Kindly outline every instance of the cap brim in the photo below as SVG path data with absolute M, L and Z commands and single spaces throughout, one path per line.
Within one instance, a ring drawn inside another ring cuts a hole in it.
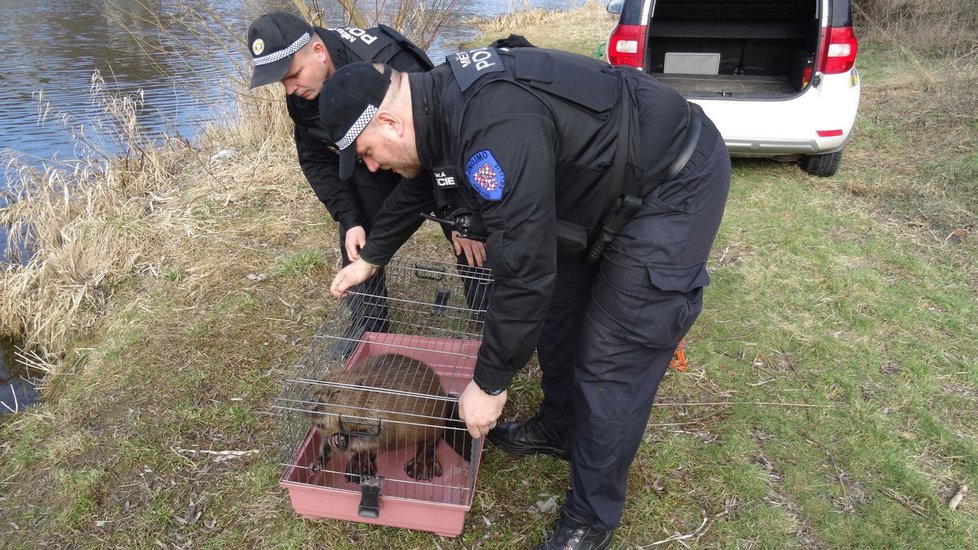
M 346 180 L 350 179 L 357 161 L 357 156 L 354 144 L 339 152 L 339 175 L 341 179 Z
M 255 66 L 251 79 L 250 88 L 255 88 L 280 81 L 286 74 L 292 62 L 292 56 L 288 56 L 280 60 L 263 65 Z

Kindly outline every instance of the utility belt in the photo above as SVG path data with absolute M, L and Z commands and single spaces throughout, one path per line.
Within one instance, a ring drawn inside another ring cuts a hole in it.
M 636 214 L 642 203 L 645 192 L 637 182 L 626 182 L 625 167 L 631 135 L 629 129 L 632 104 L 629 87 L 625 81 L 622 88 L 621 131 L 612 165 L 611 180 L 612 193 L 615 198 L 611 208 L 604 220 L 598 236 L 588 251 L 587 261 L 591 263 L 599 262 L 607 246 L 611 243 L 627 222 Z M 699 141 L 702 125 L 702 110 L 698 105 L 687 102 L 688 114 L 686 139 L 676 158 L 664 175 L 661 181 L 668 181 L 673 179 L 683 170 L 693 153 Z M 630 183 L 630 189 L 625 190 L 626 183 Z

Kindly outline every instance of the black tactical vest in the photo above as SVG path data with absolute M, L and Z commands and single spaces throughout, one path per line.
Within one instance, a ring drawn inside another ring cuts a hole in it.
M 360 60 L 386 64 L 398 53 L 405 51 L 413 55 L 424 70 L 429 70 L 433 68 L 433 64 L 425 53 L 395 30 L 383 24 L 366 30 L 352 27 L 335 27 L 326 30 L 339 38 Z
M 587 149 L 586 144 L 596 132 L 618 134 L 623 86 L 627 85 L 619 70 L 600 61 L 564 52 L 526 47 L 497 49 L 488 47 L 455 54 L 446 58 L 460 94 L 446 94 L 442 99 L 453 135 L 464 135 L 466 105 L 484 87 L 499 81 L 510 82 L 531 93 L 547 106 L 558 126 L 567 125 L 569 130 L 560 132 L 561 145 L 571 150 Z M 611 206 L 612 198 L 608 191 L 621 185 L 611 186 L 610 173 L 592 182 L 561 173 L 558 165 L 558 177 L 565 192 L 557 194 L 558 237 L 561 247 L 571 251 L 579 251 L 595 239 L 605 214 Z M 451 151 L 446 158 L 450 166 L 462 166 L 464 151 Z M 625 148 L 628 158 L 636 158 L 638 145 L 633 132 L 632 138 Z M 638 168 L 629 162 L 625 177 L 634 178 Z M 596 156 L 606 155 L 610 166 L 614 150 L 609 151 L 591 151 Z M 442 195 L 438 202 L 462 202 L 460 198 Z M 633 122 L 632 128 L 637 128 L 637 115 L 633 109 L 628 115 Z

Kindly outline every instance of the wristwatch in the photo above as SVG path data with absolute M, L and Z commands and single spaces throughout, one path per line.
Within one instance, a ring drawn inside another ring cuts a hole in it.
M 490 389 L 485 386 L 477 381 L 473 379 L 478 387 L 486 394 L 492 396 L 497 396 L 501 394 L 507 388 Z

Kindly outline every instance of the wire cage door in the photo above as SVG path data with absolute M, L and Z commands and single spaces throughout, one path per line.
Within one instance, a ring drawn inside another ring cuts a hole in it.
M 472 501 L 483 441 L 471 438 L 457 415 L 457 399 L 473 376 L 491 282 L 490 270 L 411 258 L 398 258 L 372 279 L 352 290 L 346 299 L 337 302 L 286 380 L 275 404 L 283 469 L 280 484 L 288 489 L 294 509 L 303 517 L 341 519 L 431 531 L 448 536 L 459 535 Z

